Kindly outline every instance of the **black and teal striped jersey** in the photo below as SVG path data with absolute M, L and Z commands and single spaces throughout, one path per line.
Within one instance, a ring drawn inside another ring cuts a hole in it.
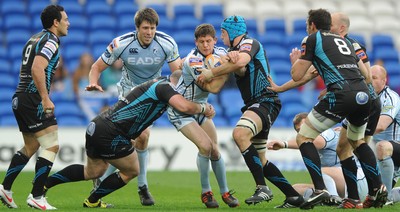
M 114 129 L 127 137 L 134 139 L 164 113 L 167 107 L 170 98 L 175 95 L 180 95 L 170 84 L 170 82 L 164 77 L 159 77 L 136 86 L 127 96 L 122 98 L 112 107 L 99 115 L 103 119 Z
M 300 59 L 311 61 L 313 65 L 317 70 L 319 74 L 322 78 L 327 88 L 336 85 L 335 87 L 341 89 L 344 83 L 348 83 L 347 80 L 363 79 L 357 64 L 359 59 L 356 55 L 353 47 L 342 37 L 336 34 L 331 33 L 327 31 L 318 31 L 306 37 L 302 40 L 302 55 Z
M 236 47 L 230 50 L 248 53 L 251 58 L 250 62 L 246 66 L 246 71 L 244 76 L 240 76 L 235 73 L 236 81 L 237 85 L 241 93 L 242 98 L 245 104 L 248 105 L 261 101 L 270 101 L 269 98 L 278 96 L 276 92 L 267 89 L 270 85 L 268 78 L 270 71 L 269 64 L 266 53 L 261 43 L 258 41 L 249 37 L 245 36 Z
M 23 49 L 22 56 L 22 62 L 20 68 L 19 83 L 16 92 L 19 93 L 25 92 L 26 93 L 38 93 L 37 89 L 34 83 L 31 70 L 32 66 L 35 56 L 39 55 L 45 58 L 49 63 L 45 70 L 43 70 L 45 73 L 47 91 L 49 92 L 53 76 L 58 64 L 59 59 L 60 55 L 59 49 L 60 41 L 56 35 L 51 32 L 47 30 L 44 30 L 32 36 L 25 45 Z

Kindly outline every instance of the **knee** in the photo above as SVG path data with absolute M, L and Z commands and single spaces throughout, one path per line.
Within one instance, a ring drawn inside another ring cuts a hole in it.
M 250 137 L 248 131 L 247 133 L 245 128 L 241 128 L 237 127 L 233 130 L 233 137 L 236 143 L 242 143 L 246 141 L 249 141 L 250 139 Z
M 391 143 L 387 141 L 379 141 L 376 145 L 377 160 L 381 160 L 389 156 L 392 156 L 393 151 L 393 147 Z

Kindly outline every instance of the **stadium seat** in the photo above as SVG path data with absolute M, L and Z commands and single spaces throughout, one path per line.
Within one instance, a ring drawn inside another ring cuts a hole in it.
M 191 33 L 193 38 L 193 33 L 196 28 L 201 22 L 197 18 L 193 17 L 187 17 L 183 18 L 175 19 L 175 32 L 179 32 L 186 31 Z
M 379 17 L 374 17 L 374 32 L 379 33 L 389 34 L 393 36 L 398 36 L 398 32 L 400 31 L 400 25 L 399 18 L 395 16 L 377 16 Z
M 327 9 L 330 13 L 334 12 L 338 12 L 339 11 L 338 6 L 335 1 L 327 0 L 320 0 L 316 1 L 310 1 L 311 5 L 310 8 L 316 9 L 321 8 Z
M 16 87 L 4 87 L 0 86 L 0 91 L 1 93 L 0 98 L 0 102 L 11 102 L 13 94 L 15 93 Z
M 194 36 L 191 32 L 190 34 L 185 32 L 176 32 L 178 33 L 174 33 L 173 37 L 177 43 L 179 47 L 179 48 L 184 45 L 192 46 L 191 47 L 192 49 L 195 45 Z M 194 30 L 193 31 L 194 33 Z
M 282 104 L 282 108 L 280 114 L 281 115 L 285 117 L 286 117 L 287 120 L 292 120 L 296 114 L 303 112 L 307 112 L 311 109 L 310 108 L 306 108 L 302 103 L 295 103 L 289 102 L 291 103 Z
M 275 121 L 272 126 L 272 128 L 285 128 L 290 127 L 288 123 L 288 121 L 285 116 L 284 118 L 282 115 L 278 115 L 277 119 Z
M 397 50 L 389 47 L 390 48 L 379 48 L 374 50 L 374 53 L 375 59 L 381 59 L 384 63 L 393 62 L 398 63 L 399 61 L 399 55 Z
M 400 86 L 399 84 L 400 80 L 400 76 L 398 75 L 394 76 L 390 76 L 390 78 L 388 78 L 388 82 L 387 83 L 391 89 L 397 91 L 395 92 L 399 92 L 400 90 Z
M 21 45 L 25 45 L 26 41 L 27 42 L 31 35 L 31 33 L 29 29 L 15 29 L 11 30 L 8 30 L 6 33 L 6 40 L 7 46 Z M 22 49 L 20 49 L 20 54 L 22 54 Z
M 281 93 L 279 93 L 279 97 L 283 105 L 283 107 L 286 107 L 286 104 L 290 104 L 289 105 L 293 103 L 301 104 L 302 100 L 303 97 L 297 87 L 292 89 Z
M 283 6 L 283 16 L 285 17 L 287 30 L 285 31 L 289 33 L 287 34 L 291 34 L 293 33 L 292 28 L 293 30 L 293 20 L 306 17 L 310 8 L 302 1 L 284 1 Z
M 290 76 L 291 64 L 289 58 L 289 52 L 286 53 L 286 58 L 282 59 L 277 59 L 271 60 L 273 59 L 268 58 L 269 60 L 270 69 L 276 74 L 277 73 L 282 73 L 289 74 Z M 268 52 L 267 51 L 267 55 L 268 57 Z
M 6 32 L 10 30 L 21 29 L 30 30 L 31 28 L 31 20 L 29 16 L 28 15 L 20 14 L 10 14 L 9 16 L 5 16 L 4 18 L 4 22 L 3 27 L 4 31 Z
M 356 40 L 357 41 L 365 47 L 366 47 L 366 41 L 363 35 L 357 34 L 349 33 L 349 37 Z
M 341 1 L 339 2 L 338 3 L 339 7 L 339 11 L 344 12 L 342 13 L 349 14 L 350 16 L 350 21 L 352 21 L 352 16 L 360 15 L 365 16 L 367 15 L 367 8 L 365 3 L 361 1 Z
M 173 126 L 170 122 L 168 118 L 168 117 L 167 113 L 164 113 L 163 115 L 154 122 L 154 126 L 161 127 L 173 127 Z
M 10 99 L 0 101 L 0 109 L 1 107 L 0 114 L 0 118 L 4 116 L 13 116 L 12 103 L 11 96 Z
M 192 4 L 174 4 L 172 9 L 173 11 L 173 19 L 178 20 L 178 19 L 191 18 L 197 18 L 195 14 L 195 6 Z
M 93 15 L 97 15 L 102 14 L 107 15 L 111 15 L 111 13 L 112 7 L 105 1 L 90 1 L 86 3 L 85 8 L 85 14 L 89 17 L 89 21 Z
M 218 17 L 223 17 L 223 5 L 221 4 L 214 4 L 216 3 L 209 4 L 205 3 L 207 4 L 202 4 L 201 9 L 201 17 L 203 20 L 209 16 Z M 223 19 L 218 20 L 221 22 Z
M 195 46 L 193 45 L 195 44 L 185 45 L 180 45 L 178 44 L 179 51 L 181 58 L 186 57 Z
M 64 46 L 63 49 L 62 54 L 65 60 L 66 64 L 68 64 L 75 61 L 79 61 L 80 56 L 84 53 L 86 52 L 90 52 L 88 47 L 87 49 L 87 47 L 80 44 L 72 44 L 68 46 Z M 67 68 L 70 70 L 74 70 L 75 69 L 70 69 L 70 67 Z
M 13 126 L 17 126 L 17 122 L 14 115 L 4 115 L 6 116 L 1 116 L 0 119 L 0 126 L 9 126 L 7 127 Z
M 88 121 L 85 119 L 80 117 L 74 116 L 67 116 L 57 117 L 56 115 L 57 120 L 57 124 L 60 126 L 75 127 L 79 127 L 88 125 Z
M 237 122 L 242 113 L 240 109 L 244 106 L 243 99 L 242 101 L 241 95 L 238 89 L 222 89 L 220 93 L 220 98 L 221 106 L 223 107 L 224 111 L 224 115 L 230 120 L 230 124 L 233 124 L 233 122 Z
M 278 46 L 269 46 L 269 48 L 267 49 L 265 49 L 267 53 L 267 56 L 269 61 L 280 60 L 288 60 L 286 61 L 290 62 L 289 57 L 289 53 L 290 53 L 286 48 Z
M 75 15 L 84 15 L 84 6 L 83 6 L 75 1 L 67 0 L 58 0 L 58 3 L 63 6 L 68 15 L 68 16 Z
M 24 46 L 24 44 L 20 43 L 16 44 L 9 44 L 9 59 L 12 61 L 18 60 L 19 63 L 21 63 L 22 54 Z M 19 72 L 19 67 L 18 70 Z
M 57 118 L 66 116 L 67 117 L 73 116 L 82 118 L 83 120 L 85 117 L 85 116 L 81 109 L 76 102 L 58 102 L 58 103 L 55 107 L 55 114 Z
M 88 31 L 89 29 L 89 22 L 87 17 L 83 14 L 68 14 L 68 18 L 70 23 L 70 31 L 79 30 Z M 67 38 L 69 36 L 68 34 Z
M 145 3 L 147 4 L 146 7 L 152 8 L 156 11 L 160 18 L 161 17 L 168 17 L 167 10 L 167 5 L 160 2 L 155 2 L 151 4 L 149 3 L 152 1 Z M 160 23 L 161 22 L 165 19 L 160 19 Z
M 220 34 L 220 28 L 222 21 L 223 19 L 224 21 L 224 17 L 219 15 L 209 15 L 205 17 L 203 17 L 203 21 L 201 22 L 206 23 L 213 25 L 218 35 L 219 32 Z M 218 36 L 217 36 L 218 38 L 220 37 Z
M 18 0 L 16 1 L 2 1 L 1 8 L 0 6 L 0 11 L 1 15 L 3 18 L 11 15 L 25 15 L 27 11 L 27 7 L 25 1 Z
M 278 32 L 271 32 L 267 33 L 264 33 L 260 35 L 259 35 L 258 39 L 264 47 L 264 48 L 267 52 L 269 51 L 269 47 L 281 47 L 286 49 L 285 42 L 284 43 L 285 35 Z
M 264 22 L 265 33 L 266 33 L 268 37 L 269 32 L 270 33 L 278 33 L 282 36 L 285 36 L 286 32 L 286 29 L 285 20 L 281 18 L 275 18 L 273 19 L 266 19 Z
M 286 37 L 286 46 L 290 51 L 294 48 L 302 49 L 301 48 L 301 43 L 305 36 L 307 36 L 307 35 L 305 31 L 304 34 L 293 34 Z
M 161 31 L 170 35 L 174 32 L 174 25 L 175 27 L 174 21 L 173 21 L 169 19 L 165 16 L 165 17 L 160 16 L 160 22 L 158 26 L 157 25 L 157 30 L 160 31 Z
M 95 44 L 93 45 L 92 45 L 90 49 L 91 49 L 91 53 L 95 59 L 96 58 L 97 58 L 101 56 L 105 51 L 107 47 L 107 45 L 101 44 Z M 110 41 L 111 43 L 111 40 Z
M 88 35 L 86 31 L 87 30 L 73 30 L 71 29 L 68 34 L 68 36 L 63 37 L 61 41 L 61 47 L 76 44 L 82 45 L 86 45 L 86 44 L 88 40 Z
M 292 30 L 294 34 L 302 34 L 306 33 L 306 19 L 301 18 L 299 19 L 295 19 L 293 22 L 293 28 Z
M 30 0 L 29 2 L 28 0 L 28 5 L 27 9 L 30 16 L 31 17 L 34 19 L 39 19 L 40 21 L 40 15 L 43 10 L 47 5 L 51 4 L 51 1 L 49 0 L 36 0 L 34 1 Z
M 6 73 L 10 74 L 12 73 L 11 70 L 11 63 L 6 59 L 8 58 L 3 57 L 5 58 L 0 58 L 0 74 L 4 74 Z
M 379 48 L 395 48 L 395 44 L 392 36 L 385 34 L 375 34 L 371 36 L 372 48 L 374 51 Z
M 117 25 L 116 18 L 115 20 L 114 16 L 105 14 L 93 14 L 89 19 L 89 29 L 90 31 L 95 30 L 100 30 L 114 32 L 116 31 Z
M 117 25 L 117 29 L 118 35 L 123 34 L 134 31 L 135 30 L 134 15 L 124 14 L 126 15 L 118 15 Z M 158 23 L 160 24 L 165 21 L 163 19 L 162 21 Z M 159 26 L 158 25 L 157 30 L 159 30 Z
M 257 39 L 258 39 L 258 34 L 259 34 L 257 21 L 256 19 L 248 18 L 246 19 L 245 20 L 247 28 L 247 31 L 250 37 Z
M 215 126 L 218 127 L 225 127 L 229 126 L 229 124 L 226 118 L 221 116 L 217 116 L 212 119 L 214 123 Z M 217 113 L 218 115 L 218 112 Z
M 131 0 L 127 1 L 123 1 L 117 0 L 119 1 L 115 1 L 113 7 L 113 11 L 116 17 L 117 16 L 124 16 L 126 15 L 131 17 L 131 21 L 133 22 L 133 18 L 137 10 L 139 9 L 137 5 Z
M 16 89 L 18 82 L 18 80 L 13 74 L 9 73 L 0 72 L 0 88 L 7 88 Z M 1 95 L 3 95 L 2 92 Z
M 384 64 L 385 69 L 386 69 L 389 80 L 392 76 L 400 76 L 400 64 L 395 62 L 388 62 Z

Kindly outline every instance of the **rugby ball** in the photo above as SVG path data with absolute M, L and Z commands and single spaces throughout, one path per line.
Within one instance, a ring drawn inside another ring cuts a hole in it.
M 221 64 L 221 58 L 217 55 L 211 54 L 209 55 L 205 58 L 204 65 L 207 69 L 209 69 L 220 66 Z

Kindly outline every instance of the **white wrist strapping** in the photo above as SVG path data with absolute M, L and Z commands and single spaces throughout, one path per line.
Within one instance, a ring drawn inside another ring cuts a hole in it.
M 204 103 L 200 103 L 201 109 L 200 113 L 204 114 L 206 110 L 206 104 Z
M 288 142 L 286 141 L 282 141 L 284 145 L 284 148 L 288 148 Z

